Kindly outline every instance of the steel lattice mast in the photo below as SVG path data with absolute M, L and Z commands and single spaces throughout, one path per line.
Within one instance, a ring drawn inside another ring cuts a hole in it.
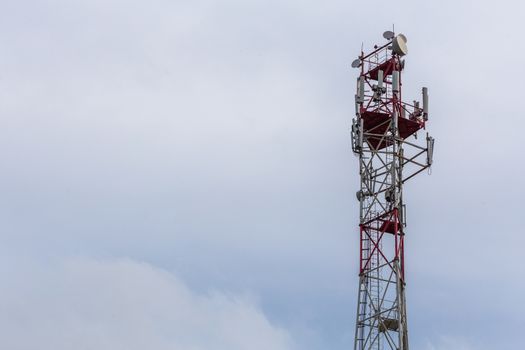
M 403 201 L 403 186 L 406 181 L 431 166 L 434 140 L 429 134 L 417 141 L 418 132 L 425 128 L 428 117 L 428 100 L 427 89 L 423 88 L 422 107 L 416 100 L 411 104 L 403 102 L 401 74 L 405 66 L 402 57 L 407 53 L 406 39 L 402 34 L 396 35 L 392 32 L 385 32 L 383 36 L 388 42 L 367 54 L 363 52 L 351 65 L 361 70 L 357 80 L 356 113 L 352 127 L 352 150 L 359 156 L 360 190 L 356 193 L 360 204 L 360 261 L 359 286 L 354 349 L 381 349 L 408 350 L 408 340 L 405 289 L 405 262 L 404 258 L 406 217 L 406 210 Z

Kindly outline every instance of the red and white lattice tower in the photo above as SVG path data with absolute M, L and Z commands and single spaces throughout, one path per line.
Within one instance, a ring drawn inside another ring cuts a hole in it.
M 352 125 L 352 149 L 359 157 L 360 190 L 356 193 L 360 204 L 360 220 L 359 227 L 360 237 L 359 258 L 360 262 L 358 298 L 354 349 L 379 349 L 408 350 L 408 340 L 405 289 L 406 284 L 404 251 L 405 247 L 406 210 L 403 200 L 403 186 L 406 181 L 431 166 L 434 141 L 428 134 L 418 137 L 428 119 L 428 95 L 426 87 L 422 89 L 422 102 L 405 103 L 402 99 L 402 72 L 404 68 L 403 56 L 407 53 L 406 36 L 388 31 L 382 35 L 387 41 L 384 45 L 375 47 L 370 53 L 362 53 L 351 65 L 361 70 L 357 82 L 357 93 L 355 97 L 356 115 Z

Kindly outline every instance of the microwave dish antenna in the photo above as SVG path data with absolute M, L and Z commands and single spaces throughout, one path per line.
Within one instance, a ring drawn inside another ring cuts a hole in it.
M 392 50 L 397 54 L 400 56 L 404 56 L 408 53 L 408 49 L 406 43 L 407 43 L 407 39 L 403 34 L 399 34 L 393 38 L 392 43 Z
M 390 31 L 386 31 L 383 33 L 383 37 L 388 40 L 391 40 L 395 36 L 394 32 Z

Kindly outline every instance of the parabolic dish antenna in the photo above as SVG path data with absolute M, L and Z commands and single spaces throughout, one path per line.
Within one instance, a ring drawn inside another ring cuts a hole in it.
M 390 31 L 386 31 L 383 33 L 383 37 L 388 40 L 389 40 L 393 38 L 394 38 L 394 32 Z
M 360 66 L 361 62 L 361 60 L 360 59 L 356 59 L 352 62 L 351 66 L 354 68 L 356 68 Z
M 407 46 L 406 44 L 407 40 L 405 36 L 403 34 L 399 34 L 393 39 L 392 44 L 392 50 L 400 56 L 405 56 L 408 52 Z

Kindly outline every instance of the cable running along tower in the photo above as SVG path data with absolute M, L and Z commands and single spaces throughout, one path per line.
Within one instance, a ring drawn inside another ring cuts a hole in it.
M 422 88 L 422 103 L 415 101 L 411 103 L 402 102 L 402 73 L 406 62 L 401 58 L 407 54 L 406 36 L 388 31 L 382 35 L 388 41 L 382 46 L 377 46 L 369 53 L 361 52 L 360 56 L 352 63 L 352 67 L 360 69 L 355 98 L 356 115 L 352 124 L 352 151 L 359 156 L 360 189 L 356 192 L 360 206 L 360 248 L 359 256 L 360 262 L 358 298 L 354 350 L 374 349 L 409 350 L 408 339 L 405 288 L 405 267 L 404 250 L 405 246 L 406 210 L 403 200 L 403 187 L 406 181 L 428 168 L 432 165 L 434 139 L 428 135 L 419 135 L 428 120 L 428 88 Z

